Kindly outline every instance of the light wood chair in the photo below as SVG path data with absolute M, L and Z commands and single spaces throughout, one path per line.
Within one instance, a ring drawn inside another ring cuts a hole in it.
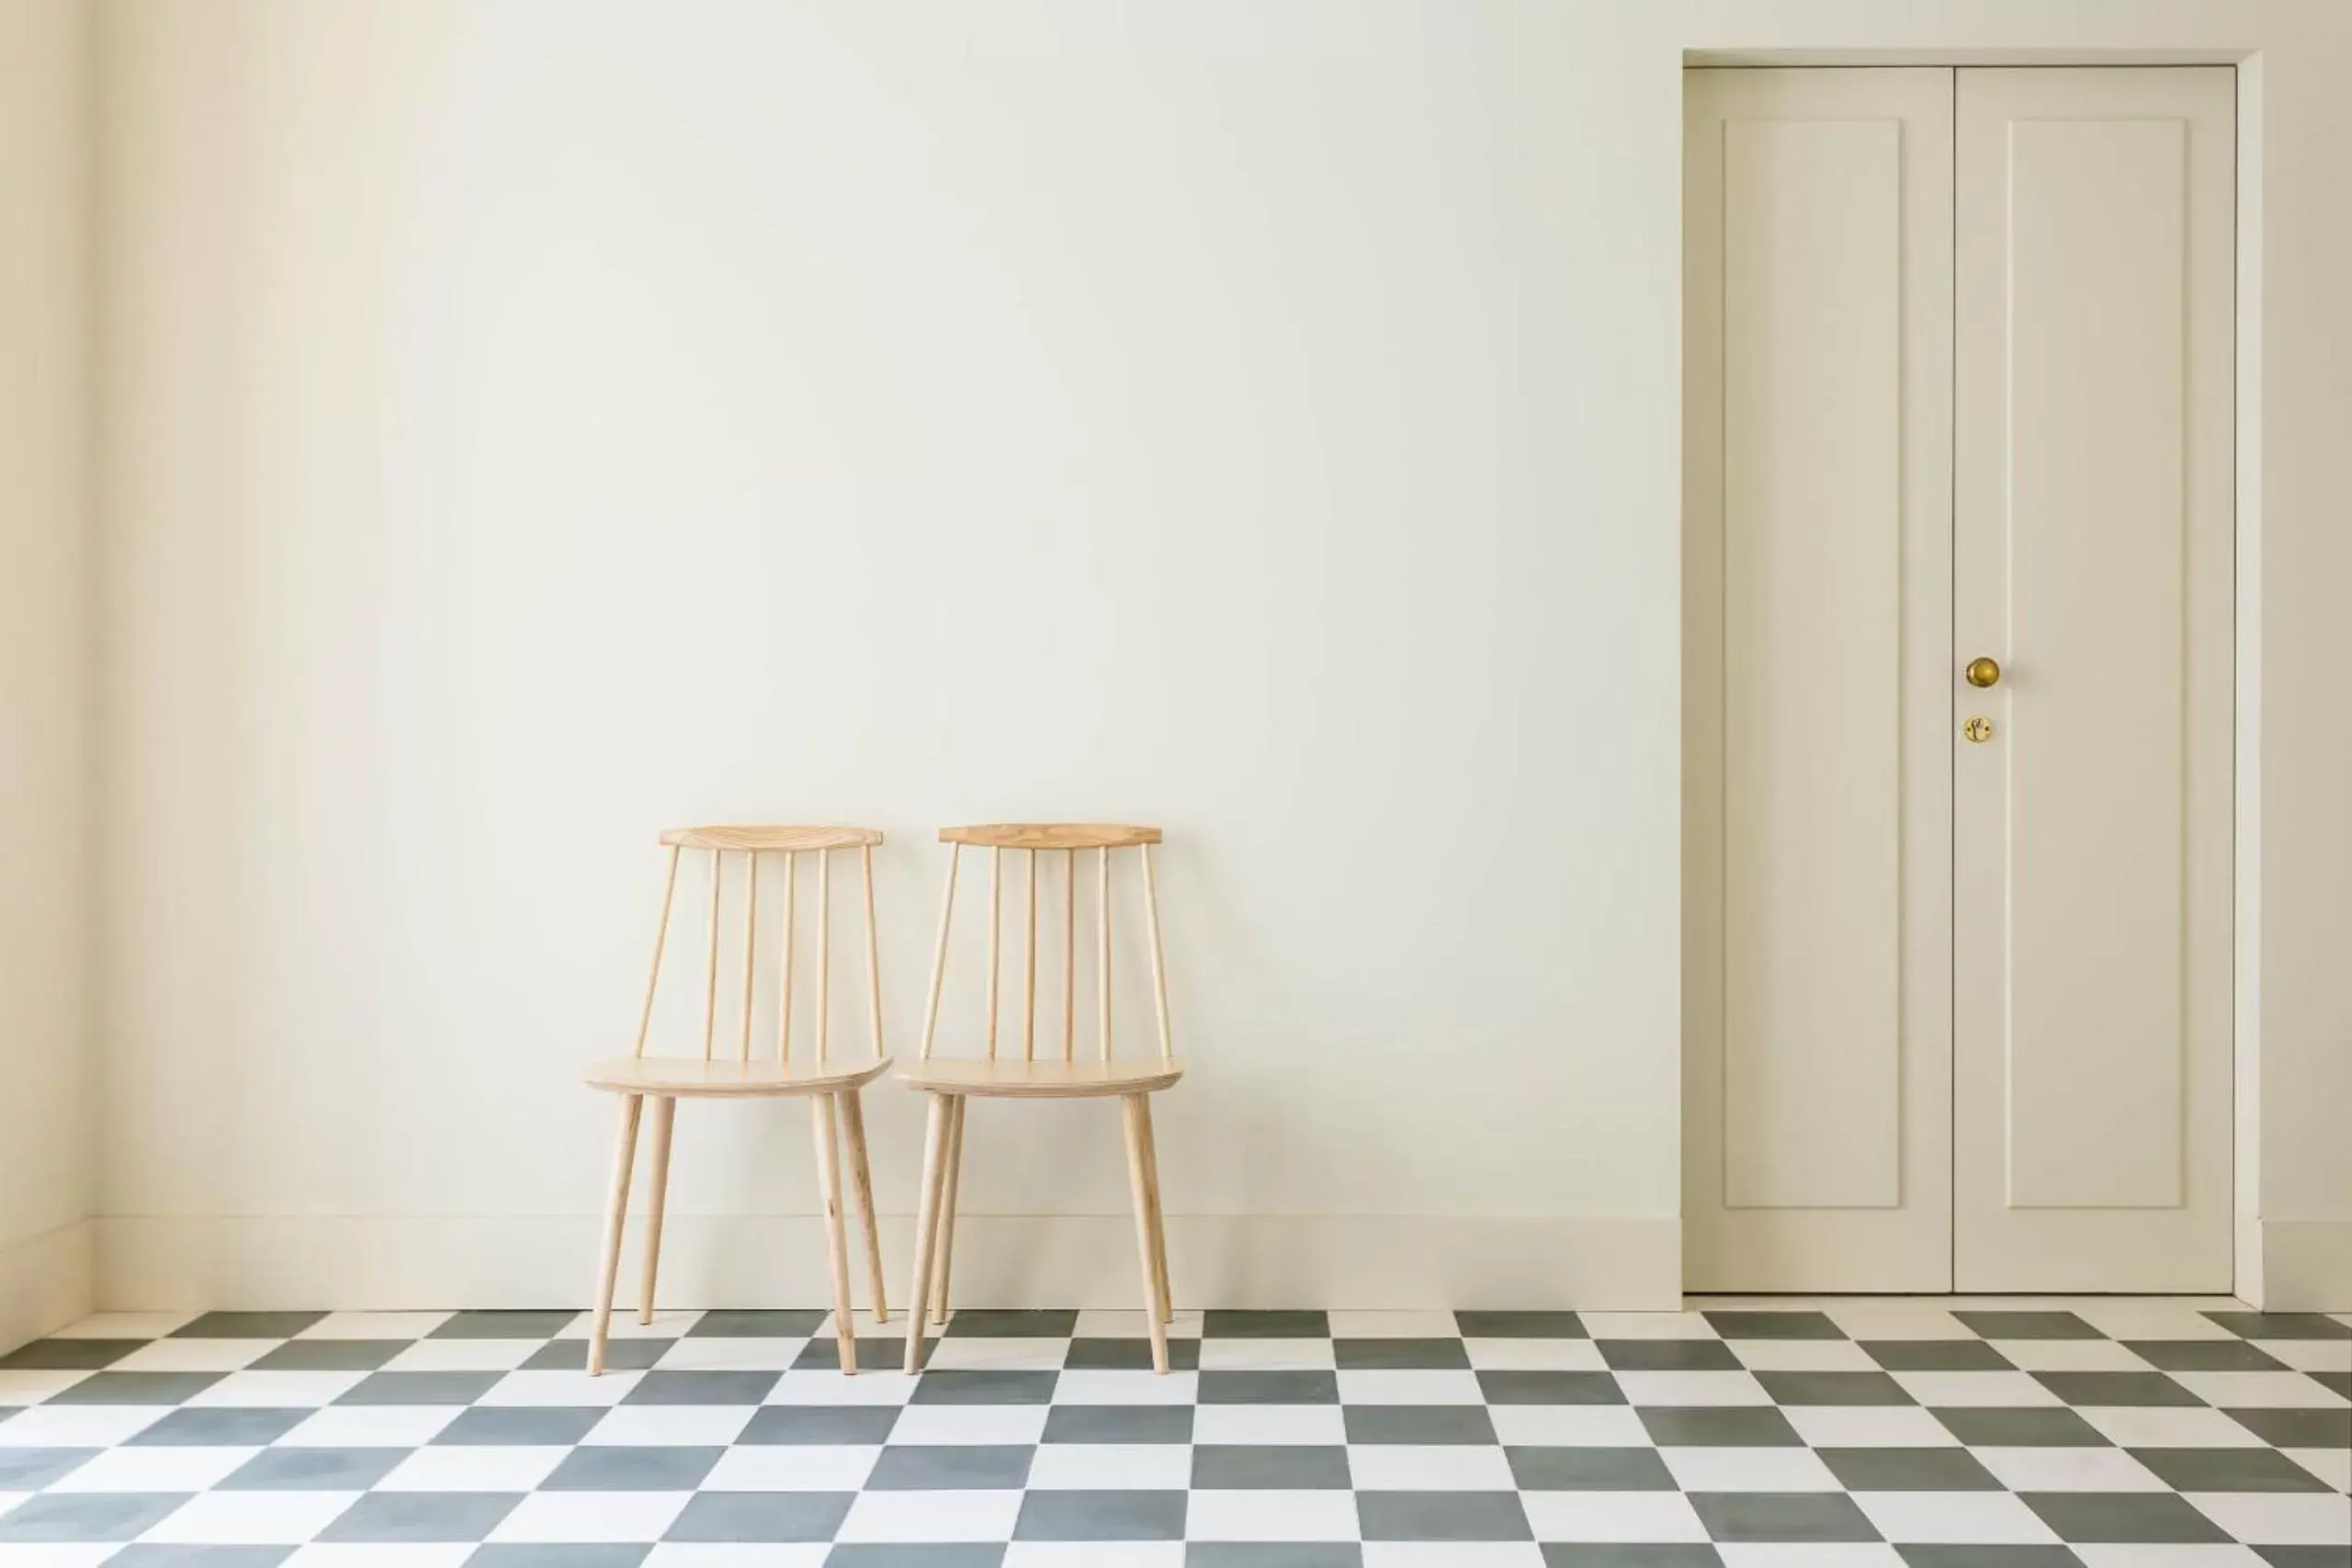
M 591 1088 L 621 1096 L 587 1365 L 592 1375 L 603 1371 L 639 1122 L 649 1100 L 654 1113 L 639 1321 L 651 1321 L 661 1247 L 673 1122 L 678 1100 L 802 1097 L 809 1101 L 822 1199 L 842 1371 L 856 1371 L 854 1316 L 850 1299 L 837 1122 L 846 1136 L 851 1174 L 863 1220 L 873 1306 L 877 1321 L 888 1321 L 860 1090 L 885 1069 L 874 906 L 873 849 L 884 837 L 876 830 L 849 827 L 707 827 L 668 830 L 660 839 L 670 850 L 659 925 L 634 1052 L 628 1057 L 597 1063 L 583 1075 Z M 709 852 L 708 949 L 703 966 L 703 1039 L 698 1059 L 646 1055 L 682 853 L 688 849 Z M 834 850 L 859 851 L 871 1054 L 845 1062 L 830 1055 L 831 863 Z M 786 858 L 777 953 L 775 1055 L 768 1059 L 754 1053 L 752 1007 L 757 973 L 761 857 L 773 852 Z M 741 1024 L 732 1060 L 718 1051 L 722 903 L 729 857 L 743 858 Z M 792 1048 L 799 863 L 804 853 L 817 857 L 813 1045 L 796 1060 Z
M 941 829 L 951 854 L 918 1065 L 901 1069 L 900 1080 L 930 1095 L 906 1359 L 909 1373 L 921 1369 L 927 1306 L 938 1323 L 946 1322 L 967 1103 L 971 1099 L 1118 1098 L 1122 1107 L 1147 1317 L 1155 1371 L 1168 1371 L 1167 1327 L 1172 1310 L 1148 1097 L 1176 1083 L 1183 1072 L 1172 1051 L 1151 846 L 1162 841 L 1159 829 L 1139 826 L 1059 823 L 976 826 Z M 976 1059 L 933 1059 L 933 1051 L 946 964 L 961 850 L 968 844 L 989 852 L 985 1055 Z M 1159 1049 L 1151 1059 L 1114 1060 L 1113 1046 L 1112 852 L 1129 848 L 1138 851 Z M 1061 1038 L 1059 1052 L 1040 1059 L 1036 1046 L 1040 855 L 1058 858 L 1061 874 Z M 1001 917 L 1006 852 L 1024 857 L 1020 1055 L 1000 1051 Z M 1096 1043 L 1090 1060 L 1076 1046 L 1080 851 L 1093 850 Z

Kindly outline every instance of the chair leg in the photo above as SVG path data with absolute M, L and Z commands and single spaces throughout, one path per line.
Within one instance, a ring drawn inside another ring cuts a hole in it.
M 825 1239 L 833 1296 L 839 1365 L 843 1375 L 854 1375 L 856 1369 L 854 1316 L 849 1287 L 846 1236 L 834 1096 L 820 1093 L 808 1098 L 824 1216 Z
M 1162 1323 L 1172 1323 L 1172 1294 L 1168 1258 L 1165 1218 L 1157 1162 L 1156 1134 L 1150 1115 L 1148 1096 L 1141 1099 L 1139 1114 L 1154 1252 L 1158 1313 Z
M 923 1354 L 926 1311 L 942 1191 L 951 1106 L 949 1097 L 933 1092 L 928 1112 L 922 1177 L 916 1227 L 916 1251 L 910 1285 L 910 1306 L 906 1315 L 908 1333 L 904 1369 L 910 1375 L 921 1370 Z
M 648 1210 L 639 1314 L 640 1324 L 650 1324 L 653 1321 L 657 1280 L 666 1205 L 666 1190 L 676 1100 L 674 1096 L 653 1097 L 652 1145 L 650 1153 Z
M 643 1096 L 628 1095 L 621 1097 L 598 1272 L 587 1368 L 591 1376 L 602 1373 L 620 1258 L 620 1252 Z
M 1153 1235 L 1150 1187 L 1146 1164 L 1148 1112 L 1145 1096 L 1138 1094 L 1121 1097 L 1143 1291 L 1155 1372 L 1165 1374 L 1169 1370 L 1167 1325 L 1160 1314 L 1160 1289 Z
M 888 1313 L 884 1272 L 879 1250 L 878 1233 L 862 1109 L 862 1092 L 854 1089 L 841 1093 L 837 1098 L 851 1167 L 853 1186 L 863 1223 L 863 1234 L 869 1268 L 869 1283 L 874 1314 L 878 1324 L 888 1324 Z
M 963 1157 L 967 1096 L 956 1096 L 952 1099 L 953 1109 L 949 1126 L 944 1191 L 939 1220 L 936 1270 L 937 1276 L 933 1321 L 944 1326 L 947 1320 L 955 1239 L 960 1203 L 960 1171 Z

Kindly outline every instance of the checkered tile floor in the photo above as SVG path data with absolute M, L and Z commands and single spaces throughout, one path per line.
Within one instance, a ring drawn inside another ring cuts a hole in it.
M 1911 1564 L 1911 1568 L 2347 1568 L 2352 1547 L 2352 1317 L 2262 1315 L 2172 1302 L 2117 1299 L 2031 1306 L 1854 1301 L 1650 1314 L 1214 1313 L 1179 1315 L 1175 1374 L 1152 1376 L 1139 1313 L 958 1313 L 918 1381 L 898 1373 L 899 1325 L 860 1334 L 864 1374 L 840 1377 L 828 1319 L 813 1312 L 705 1312 L 628 1325 L 605 1378 L 583 1374 L 584 1319 L 569 1312 L 103 1316 L 0 1359 L 0 1565 L 616 1568 L 633 1564 L 832 1568 L 1188 1564 L 1236 1568 Z

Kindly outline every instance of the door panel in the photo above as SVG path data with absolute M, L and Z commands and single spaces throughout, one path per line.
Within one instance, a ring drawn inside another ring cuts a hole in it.
M 2222 1292 L 2230 1285 L 2233 199 L 2233 75 L 2225 69 L 1962 70 L 1956 90 L 1955 696 L 1994 728 L 1982 745 L 1955 738 L 1955 1250 L 1960 1290 Z M 2004 666 L 1991 691 L 1961 684 L 1959 669 L 1981 654 Z
M 1950 717 L 1951 73 L 1942 70 L 1696 71 L 1686 74 L 1685 1223 L 1687 1279 L 1692 1289 L 1936 1291 L 1950 1288 Z

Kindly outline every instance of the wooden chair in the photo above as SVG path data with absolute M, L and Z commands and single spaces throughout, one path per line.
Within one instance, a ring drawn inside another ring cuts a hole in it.
M 639 1121 L 650 1099 L 654 1117 L 639 1321 L 651 1321 L 662 1236 L 673 1122 L 678 1099 L 808 1098 L 820 1182 L 842 1371 L 856 1371 L 836 1122 L 845 1131 L 852 1175 L 863 1222 L 876 1321 L 888 1321 L 860 1091 L 889 1065 L 884 1056 L 874 907 L 873 847 L 883 840 L 880 831 L 853 827 L 707 827 L 670 830 L 661 836 L 670 852 L 661 916 L 634 1053 L 630 1056 L 599 1063 L 583 1075 L 590 1087 L 621 1097 L 587 1365 L 592 1375 L 603 1371 Z M 707 952 L 703 967 L 703 1039 L 698 1059 L 646 1055 L 682 852 L 690 849 L 709 852 L 710 880 Z M 830 1056 L 831 966 L 830 911 L 832 851 L 857 849 L 864 890 L 865 974 L 872 1054 L 846 1063 Z M 777 956 L 775 1055 L 759 1058 L 753 1051 L 753 982 L 758 970 L 760 860 L 767 852 L 786 857 Z M 729 857 L 743 859 L 741 1018 L 733 1059 L 717 1053 L 722 899 Z M 817 856 L 813 1047 L 796 1060 L 792 1049 L 799 860 L 804 853 Z
M 1118 1098 L 1122 1106 L 1147 1315 L 1155 1371 L 1168 1371 L 1167 1328 L 1172 1307 L 1148 1096 L 1175 1084 L 1183 1073 L 1172 1052 L 1151 846 L 1162 840 L 1158 828 L 1095 824 L 1014 824 L 942 829 L 939 838 L 953 846 L 918 1065 L 901 1070 L 899 1079 L 931 1095 L 905 1368 L 910 1373 L 921 1369 L 926 1307 L 945 1323 L 967 1104 L 969 1099 Z M 961 849 L 968 844 L 989 851 L 985 1055 L 978 1059 L 933 1059 L 933 1049 L 944 976 Z M 1112 852 L 1128 848 L 1138 851 L 1159 1045 L 1156 1058 L 1118 1062 L 1113 1053 Z M 1061 1037 L 1059 1053 L 1039 1059 L 1036 1038 L 1040 856 L 1057 852 L 1061 869 Z M 1019 1058 L 1000 1051 L 1001 919 L 1003 864 L 1008 850 L 1024 856 L 1021 1031 Z M 1080 1057 L 1076 1043 L 1079 851 L 1094 850 L 1096 1047 L 1091 1060 Z

